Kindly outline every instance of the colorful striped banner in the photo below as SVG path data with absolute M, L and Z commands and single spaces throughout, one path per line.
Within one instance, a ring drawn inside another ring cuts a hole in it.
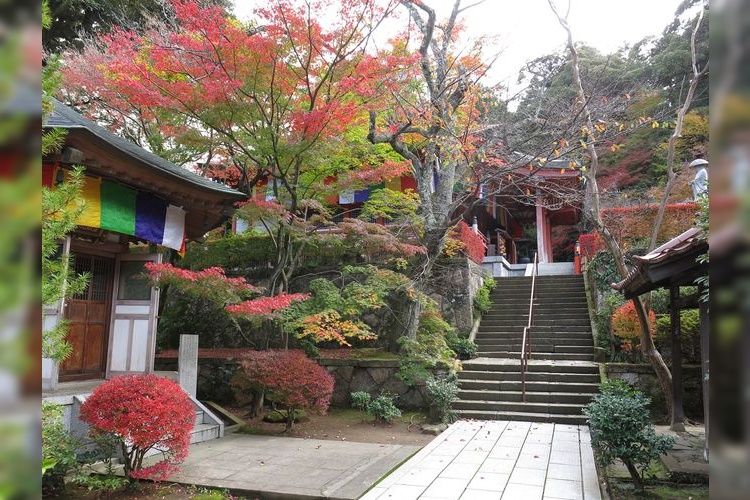
M 181 208 L 170 204 L 151 193 L 136 190 L 114 182 L 86 176 L 81 194 L 85 201 L 86 208 L 76 221 L 78 225 L 103 229 L 136 237 L 155 244 L 181 251 L 185 240 L 185 211 Z M 43 165 L 43 184 L 53 188 L 57 167 L 50 165 Z

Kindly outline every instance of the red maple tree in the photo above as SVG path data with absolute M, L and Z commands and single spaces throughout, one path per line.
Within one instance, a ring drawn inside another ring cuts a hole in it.
M 195 421 L 195 408 L 189 397 L 176 382 L 150 374 L 120 375 L 97 386 L 81 406 L 80 419 L 89 424 L 93 434 L 109 434 L 119 439 L 124 459 L 125 474 L 130 478 L 164 480 L 177 470 L 179 465 L 188 455 L 191 434 Z M 158 450 L 163 459 L 148 467 L 143 467 L 143 459 L 149 450 Z
M 323 414 L 327 411 L 334 386 L 333 376 L 324 368 L 306 356 L 305 352 L 298 350 L 269 350 L 267 351 L 254 351 L 248 354 L 241 363 L 243 370 L 249 381 L 259 389 L 265 390 L 266 398 L 278 405 L 287 413 L 286 429 L 292 429 L 296 410 L 303 409 Z

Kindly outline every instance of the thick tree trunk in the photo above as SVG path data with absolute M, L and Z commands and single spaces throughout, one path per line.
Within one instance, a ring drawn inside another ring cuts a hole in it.
M 416 340 L 421 315 L 424 309 L 424 304 L 419 300 L 419 296 L 428 293 L 428 284 L 431 277 L 434 264 L 444 247 L 446 228 L 438 228 L 425 231 L 424 241 L 427 252 L 417 265 L 416 270 L 416 277 L 413 283 L 414 295 L 404 295 L 406 302 L 397 320 L 400 327 L 399 337 L 404 337 L 410 340 Z

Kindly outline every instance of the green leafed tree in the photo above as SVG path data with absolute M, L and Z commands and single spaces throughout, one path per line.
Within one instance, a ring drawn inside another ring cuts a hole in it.
M 61 243 L 76 226 L 76 219 L 85 206 L 79 196 L 83 181 L 83 169 L 77 168 L 66 179 L 53 190 L 42 186 L 42 304 L 51 305 L 86 288 L 87 275 L 73 276 L 68 259 L 61 255 Z M 65 359 L 71 351 L 71 345 L 65 340 L 67 325 L 61 321 L 55 328 L 43 332 L 42 355 L 59 362 Z M 45 116 L 51 112 L 51 104 L 48 96 L 52 93 L 59 81 L 56 62 L 53 58 L 43 69 L 43 91 L 42 103 Z M 46 154 L 59 148 L 64 137 L 60 130 L 52 130 L 42 135 L 42 153 Z M 51 22 L 46 2 L 43 5 L 43 26 L 48 29 Z

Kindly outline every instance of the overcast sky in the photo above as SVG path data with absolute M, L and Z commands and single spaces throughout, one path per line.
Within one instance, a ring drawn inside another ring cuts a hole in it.
M 526 61 L 563 49 L 566 36 L 550 9 L 547 0 L 486 0 L 481 4 L 468 10 L 463 14 L 470 32 L 496 37 L 494 47 L 487 47 L 487 55 L 502 52 L 494 65 L 485 84 L 492 85 L 502 82 L 513 88 L 519 71 Z M 675 11 L 681 0 L 573 0 L 569 20 L 575 40 L 592 45 L 604 53 L 613 52 L 625 44 L 632 44 L 649 35 L 658 35 L 673 20 Z M 253 5 L 264 0 L 235 0 L 235 13 L 242 19 L 250 19 Z M 448 16 L 454 0 L 426 0 L 427 4 L 433 6 L 437 10 L 439 18 Z M 559 9 L 564 11 L 567 0 L 556 0 Z M 472 5 L 476 0 L 464 0 L 463 4 Z

